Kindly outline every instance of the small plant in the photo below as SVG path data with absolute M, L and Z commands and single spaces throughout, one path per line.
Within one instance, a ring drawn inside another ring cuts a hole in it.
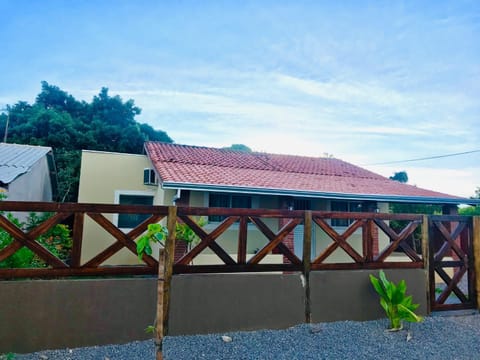
M 10 352 L 5 354 L 0 354 L 0 360 L 14 360 L 15 358 L 15 354 Z
M 159 224 L 149 224 L 146 233 L 138 239 L 137 244 L 137 253 L 140 261 L 144 253 L 151 256 L 152 252 L 151 243 L 159 243 L 164 247 L 164 242 L 167 237 L 168 233 L 167 228 Z M 199 239 L 195 233 L 187 224 L 183 223 L 176 223 L 175 234 L 176 239 L 179 240 L 184 241 L 189 244 L 195 244 Z M 201 227 L 205 226 L 206 221 L 202 218 L 196 223 Z
M 402 321 L 415 322 L 420 322 L 424 319 L 413 312 L 418 308 L 419 304 L 412 304 L 412 296 L 406 296 L 406 284 L 404 280 L 402 280 L 396 285 L 387 279 L 383 270 L 380 270 L 378 278 L 370 274 L 370 280 L 375 290 L 380 295 L 380 303 L 390 321 L 390 331 L 396 331 L 401 330 L 403 327 Z
M 165 227 L 159 224 L 149 224 L 147 229 L 147 233 L 140 237 L 137 242 L 137 250 L 138 258 L 141 260 L 144 253 L 148 255 L 152 255 L 152 249 L 151 244 L 152 242 L 157 243 L 164 245 L 163 241 L 166 239 L 168 231 Z

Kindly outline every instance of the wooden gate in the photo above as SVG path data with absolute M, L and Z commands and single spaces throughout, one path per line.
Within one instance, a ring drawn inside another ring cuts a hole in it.
M 476 308 L 475 278 L 473 254 L 473 226 L 472 217 L 458 216 L 429 216 L 429 273 L 430 295 L 430 305 L 432 311 L 445 310 L 455 310 Z

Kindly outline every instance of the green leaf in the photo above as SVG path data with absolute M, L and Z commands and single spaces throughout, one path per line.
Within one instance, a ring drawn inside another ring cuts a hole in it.
M 375 290 L 380 296 L 380 297 L 385 298 L 387 297 L 387 295 L 384 289 L 379 280 L 379 279 L 372 275 L 368 275 L 370 276 L 370 280 Z
M 419 322 L 423 321 L 423 317 L 415 314 L 415 313 L 406 307 L 401 304 L 398 305 L 399 311 L 399 313 L 404 320 L 411 322 Z

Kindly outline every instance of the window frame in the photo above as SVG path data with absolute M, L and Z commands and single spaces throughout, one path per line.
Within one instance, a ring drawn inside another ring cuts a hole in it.
M 336 200 L 331 200 L 330 203 L 330 208 L 331 212 L 347 212 L 351 213 L 362 212 L 364 211 L 365 206 L 364 202 L 360 201 Z M 331 227 L 345 228 L 350 226 L 355 220 L 353 219 L 331 219 Z M 334 209 L 334 204 L 339 205 L 346 205 L 346 210 L 342 209 Z M 357 209 L 356 210 L 351 209 Z
M 207 192 L 206 195 L 207 207 L 221 207 L 233 209 L 238 208 L 243 208 L 250 209 L 254 208 L 256 202 L 254 196 L 247 194 L 230 193 L 214 192 Z M 211 203 L 212 203 L 211 198 L 213 196 L 223 196 L 228 197 L 228 206 L 212 206 Z M 241 207 L 237 206 L 233 207 L 234 197 L 240 198 L 247 199 L 249 207 Z M 227 217 L 222 215 L 211 215 L 207 218 L 209 223 L 220 223 Z
M 123 196 L 147 196 L 152 198 L 152 205 L 156 204 L 155 203 L 155 195 L 156 193 L 152 191 L 147 191 L 127 190 L 116 190 L 114 194 L 114 204 L 121 205 L 120 202 L 120 197 Z M 112 220 L 113 224 L 122 230 L 129 230 L 134 229 L 131 227 L 120 227 L 119 225 L 120 217 L 118 213 L 115 213 Z M 142 204 L 137 204 L 140 205 Z M 135 225 L 136 226 L 139 224 Z

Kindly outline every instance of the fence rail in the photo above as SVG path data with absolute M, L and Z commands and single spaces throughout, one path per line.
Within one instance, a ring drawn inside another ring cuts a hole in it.
M 302 271 L 307 267 L 313 270 L 380 268 L 421 268 L 424 264 L 423 256 L 412 249 L 407 240 L 417 228 L 422 226 L 422 215 L 402 214 L 358 213 L 287 210 L 177 207 L 175 222 L 186 224 L 200 240 L 175 262 L 173 268 L 174 273 L 221 272 Z M 153 256 L 143 255 L 141 263 L 134 265 L 120 265 L 110 266 L 102 264 L 122 249 L 126 249 L 136 256 L 136 239 L 146 231 L 149 224 L 156 223 L 167 218 L 169 208 L 165 206 L 150 206 L 67 203 L 19 202 L 3 201 L 0 205 L 0 228 L 13 239 L 12 243 L 0 247 L 0 264 L 25 246 L 46 264 L 44 268 L 0 268 L 0 278 L 34 277 L 38 278 L 53 277 L 157 274 L 158 262 Z M 57 257 L 38 241 L 39 237 L 60 223 L 69 224 L 73 243 L 69 259 L 63 260 Z M 86 246 L 84 236 L 84 225 L 87 217 L 102 228 L 105 233 L 114 238 L 115 242 L 82 263 L 82 250 Z M 312 237 L 311 230 L 304 231 L 302 255 L 296 254 L 291 243 L 291 238 L 298 227 L 307 228 L 318 227 L 331 243 L 312 257 L 311 249 Z M 52 217 L 28 231 L 16 225 L 5 214 L 9 212 L 50 212 Z M 149 216 L 135 228 L 125 232 L 108 218 L 107 214 L 143 214 Z M 237 235 L 236 257 L 225 250 L 216 240 L 233 228 Z M 264 245 L 253 254 L 248 254 L 247 247 L 252 229 L 265 238 Z M 221 259 L 221 264 L 194 265 L 195 259 L 207 250 Z M 199 224 L 198 219 L 202 217 L 206 218 L 213 215 L 221 216 L 225 219 L 219 223 L 209 224 L 208 231 Z M 393 252 L 400 249 L 406 254 L 407 262 L 386 261 Z M 378 251 L 374 248 L 380 232 L 389 238 L 388 246 Z M 344 251 L 348 256 L 348 262 L 331 262 L 331 256 L 336 251 Z M 271 253 L 283 255 L 283 263 L 261 263 Z M 362 249 L 354 249 L 349 240 L 352 236 L 361 232 Z M 350 225 L 341 231 L 331 225 L 333 219 L 349 220 Z M 405 222 L 403 230 L 397 233 L 390 225 L 392 221 Z

